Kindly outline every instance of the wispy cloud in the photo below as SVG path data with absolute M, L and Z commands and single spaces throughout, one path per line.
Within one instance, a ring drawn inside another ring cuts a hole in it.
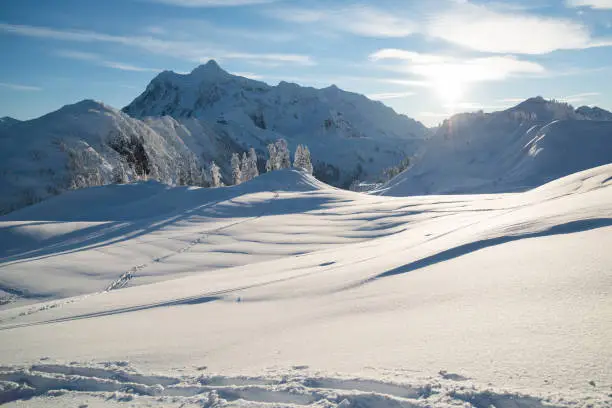
M 580 93 L 566 96 L 558 97 L 553 98 L 555 99 L 570 103 L 579 103 L 592 99 L 592 98 L 600 95 L 600 93 L 598 92 L 582 92 L 584 93 Z
M 595 9 L 612 9 L 612 0 L 566 0 L 566 4 L 571 7 L 587 7 Z
M 88 61 L 100 66 L 126 71 L 141 72 L 161 72 L 161 69 L 141 67 L 126 63 L 106 60 L 98 54 L 93 53 L 69 50 L 58 50 L 55 54 L 62 57 L 67 58 L 84 61 Z
M 497 101 L 504 104 L 517 104 L 522 102 L 526 100 L 528 98 L 526 97 L 522 98 L 508 98 L 498 99 Z
M 0 87 L 9 89 L 17 91 L 42 91 L 42 88 L 35 86 L 34 86 L 19 84 L 12 83 L 0 82 Z
M 145 1 L 184 7 L 196 8 L 225 7 L 232 7 L 265 4 L 276 2 L 281 0 L 142 0 Z
M 490 2 L 483 6 L 466 1 L 445 2 L 445 7 L 433 7 L 430 2 L 414 3 L 394 13 L 370 6 L 361 5 L 342 8 L 312 8 L 282 7 L 263 11 L 268 15 L 286 22 L 315 25 L 318 31 L 343 32 L 366 37 L 380 38 L 389 37 L 406 37 L 416 33 L 430 38 L 439 39 L 465 48 L 483 52 L 506 54 L 543 54 L 558 50 L 612 46 L 612 38 L 593 37 L 588 27 L 581 22 L 566 18 L 544 17 L 529 11 L 542 5 L 519 5 L 508 2 Z M 575 2 L 588 3 L 592 7 L 605 8 L 612 0 L 569 0 Z
M 383 60 L 394 60 L 400 62 L 393 65 L 382 66 L 390 70 L 407 73 L 421 77 L 433 82 L 445 81 L 468 82 L 493 81 L 506 79 L 511 76 L 541 74 L 547 72 L 543 66 L 537 63 L 520 59 L 512 55 L 474 58 L 462 58 L 433 54 L 428 54 L 396 49 L 384 49 L 371 54 L 369 58 L 375 62 Z
M 574 94 L 563 96 L 559 96 L 547 97 L 547 99 L 552 99 L 569 103 L 573 104 L 575 103 L 579 103 L 593 99 L 593 98 L 602 95 L 598 92 L 583 92 L 581 93 Z M 508 98 L 498 99 L 497 101 L 503 104 L 515 105 L 524 101 L 529 97 L 516 97 L 512 98 Z
M 255 80 L 261 80 L 265 77 L 264 76 L 250 72 L 232 72 L 233 75 L 239 76 Z
M 494 11 L 485 7 L 469 3 L 463 3 L 432 17 L 426 29 L 426 34 L 473 50 L 498 53 L 542 54 L 564 49 L 580 49 L 598 46 L 610 45 L 607 40 L 593 39 L 588 28 L 579 22 L 567 19 L 544 17 L 516 12 L 505 13 Z
M 224 50 L 203 43 L 199 41 L 167 40 L 149 36 L 124 36 L 101 33 L 92 31 L 74 30 L 65 30 L 45 27 L 0 23 L 0 31 L 16 35 L 64 41 L 81 42 L 100 42 L 118 44 L 143 50 L 149 52 L 173 57 L 195 62 L 204 62 L 212 58 L 221 60 L 226 59 L 248 60 L 253 62 L 262 61 L 274 61 L 282 63 L 301 65 L 314 65 L 315 63 L 310 56 L 297 54 L 240 52 Z
M 284 7 L 273 10 L 266 10 L 265 13 L 270 16 L 286 22 L 305 24 L 317 24 L 326 30 L 345 32 L 359 36 L 379 38 L 404 37 L 411 35 L 417 30 L 415 24 L 393 14 L 374 7 L 362 5 L 356 5 L 343 8 L 326 7 L 326 9 L 290 7 Z
M 402 98 L 411 96 L 415 95 L 415 92 L 391 92 L 387 93 L 382 93 L 368 94 L 367 97 L 374 100 L 378 100 L 380 101 L 394 99 Z

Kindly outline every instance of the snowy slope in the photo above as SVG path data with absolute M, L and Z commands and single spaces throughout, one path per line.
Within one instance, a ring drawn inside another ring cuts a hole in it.
M 20 122 L 20 121 L 11 117 L 5 116 L 7 117 L 4 117 L 0 118 L 0 129 L 3 129 L 8 127 L 12 125 Z
M 0 401 L 20 407 L 27 396 L 26 406 L 131 405 L 140 406 L 183 406 L 450 407 L 482 407 L 611 406 L 612 373 L 610 280 L 612 221 L 612 164 L 577 173 L 523 193 L 471 196 L 381 197 L 334 189 L 297 170 L 274 172 L 237 187 L 213 189 L 173 188 L 154 183 L 100 187 L 72 192 L 0 218 L 0 275 L 2 287 L 17 299 L 0 312 Z M 105 287 L 130 270 L 125 288 L 104 292 Z
M 206 142 L 211 132 L 227 140 L 230 149 L 241 152 L 253 146 L 263 157 L 268 143 L 282 137 L 288 141 L 292 151 L 299 144 L 308 144 L 315 162 L 315 173 L 319 178 L 337 186 L 347 186 L 355 178 L 374 180 L 381 177 L 383 169 L 398 164 L 404 157 L 413 155 L 420 147 L 428 132 L 422 124 L 395 112 L 381 103 L 369 100 L 365 96 L 344 91 L 334 86 L 322 89 L 315 89 L 284 82 L 274 86 L 227 73 L 213 60 L 187 74 L 179 74 L 169 71 L 163 72 L 153 79 L 144 92 L 122 110 L 134 117 L 141 118 L 171 116 L 191 130 L 195 143 L 200 145 L 195 152 L 212 157 L 223 157 L 222 163 L 228 162 L 228 157 Z
M 444 122 L 424 148 L 424 154 L 416 160 L 413 166 L 387 183 L 379 193 L 394 196 L 417 194 L 504 192 L 525 190 L 578 171 L 612 162 L 612 121 L 587 118 L 569 105 L 550 101 L 538 97 L 527 100 L 516 106 L 505 111 L 490 113 L 468 113 L 456 115 Z
M 116 181 L 118 169 L 122 169 L 124 181 L 131 181 L 147 176 L 170 183 L 176 181 L 181 166 L 190 152 L 176 132 L 170 131 L 160 134 L 144 123 L 106 105 L 90 100 L 85 100 L 33 120 L 15 123 L 0 130 L 0 214 L 7 212 L 58 194 L 71 188 L 107 184 Z
M 576 109 L 576 113 L 586 118 L 591 120 L 595 120 L 612 121 L 612 112 L 602 109 L 596 106 L 591 107 L 587 106 L 583 106 Z

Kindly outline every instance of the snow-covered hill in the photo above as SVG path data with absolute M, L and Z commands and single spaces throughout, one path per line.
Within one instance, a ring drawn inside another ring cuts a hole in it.
M 88 188 L 59 196 L 0 218 L 0 287 L 7 293 L 0 316 L 0 402 L 13 406 L 222 406 L 403 407 L 611 407 L 610 286 L 612 215 L 612 164 L 571 175 L 524 193 L 472 196 L 379 197 L 332 188 L 297 170 L 273 171 L 241 186 L 212 189 L 170 187 L 154 182 Z
M 31 204 L 73 188 L 131 181 L 146 176 L 173 184 L 193 159 L 193 155 L 175 132 L 156 132 L 146 124 L 106 105 L 90 100 L 85 100 L 73 105 L 69 105 L 37 119 L 15 123 L 0 130 L 0 214 Z M 169 123 L 168 127 L 181 127 L 177 124 Z
M 210 61 L 187 74 L 179 74 L 169 71 L 163 72 L 153 79 L 144 92 L 123 110 L 132 116 L 141 119 L 171 116 L 192 131 L 194 152 L 212 157 L 220 155 L 206 141 L 206 135 L 215 134 L 225 138 L 232 149 L 244 151 L 253 146 L 262 155 L 266 155 L 266 145 L 280 137 L 285 138 L 293 151 L 298 144 L 306 144 L 312 151 L 316 177 L 334 185 L 347 187 L 354 178 L 373 180 L 380 178 L 384 169 L 400 163 L 403 158 L 413 155 L 422 145 L 428 131 L 421 123 L 397 113 L 382 103 L 370 100 L 362 95 L 344 91 L 334 86 L 322 89 L 309 88 L 286 82 L 282 82 L 276 86 L 230 74 L 222 69 L 215 61 Z
M 518 191 L 534 187 L 575 172 L 612 162 L 612 121 L 606 120 L 605 110 L 572 109 L 571 105 L 546 100 L 539 97 L 529 99 L 505 111 L 490 113 L 468 113 L 456 115 L 445 121 L 426 145 L 423 155 L 415 160 L 413 166 L 387 183 L 378 193 L 385 195 L 400 196 L 418 194 L 481 193 Z

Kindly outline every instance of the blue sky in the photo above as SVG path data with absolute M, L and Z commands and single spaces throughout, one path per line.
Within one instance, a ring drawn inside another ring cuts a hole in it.
M 329 1 L 267 0 L 68 0 L 49 1 L 32 0 L 4 1 L 0 13 L 0 51 L 4 58 L 0 68 L 0 114 L 27 120 L 88 97 L 121 108 L 143 91 L 149 81 L 161 70 L 188 72 L 201 63 L 215 58 L 225 70 L 274 84 L 284 80 L 321 88 L 333 84 L 347 90 L 363 93 L 431 126 L 454 112 L 503 109 L 531 96 L 540 95 L 567 101 L 575 105 L 596 105 L 612 110 L 612 0 L 528 0 L 502 1 L 435 0 L 419 1 L 399 0 Z

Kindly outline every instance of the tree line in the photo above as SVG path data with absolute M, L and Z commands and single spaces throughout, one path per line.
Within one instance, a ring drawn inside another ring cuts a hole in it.
M 238 153 L 233 153 L 230 162 L 232 184 L 237 185 L 251 180 L 259 175 L 259 171 L 257 165 L 257 156 L 254 148 L 250 148 L 248 152 L 243 152 L 242 156 Z M 269 156 L 265 168 L 267 172 L 288 168 L 292 166 L 290 157 L 291 153 L 285 139 L 279 139 L 274 143 L 268 144 L 267 148 Z M 293 167 L 302 169 L 309 174 L 313 175 L 313 169 L 310 151 L 307 146 L 301 144 L 297 146 L 294 156 Z M 213 161 L 209 167 L 211 187 L 219 187 L 223 185 L 220 167 Z

